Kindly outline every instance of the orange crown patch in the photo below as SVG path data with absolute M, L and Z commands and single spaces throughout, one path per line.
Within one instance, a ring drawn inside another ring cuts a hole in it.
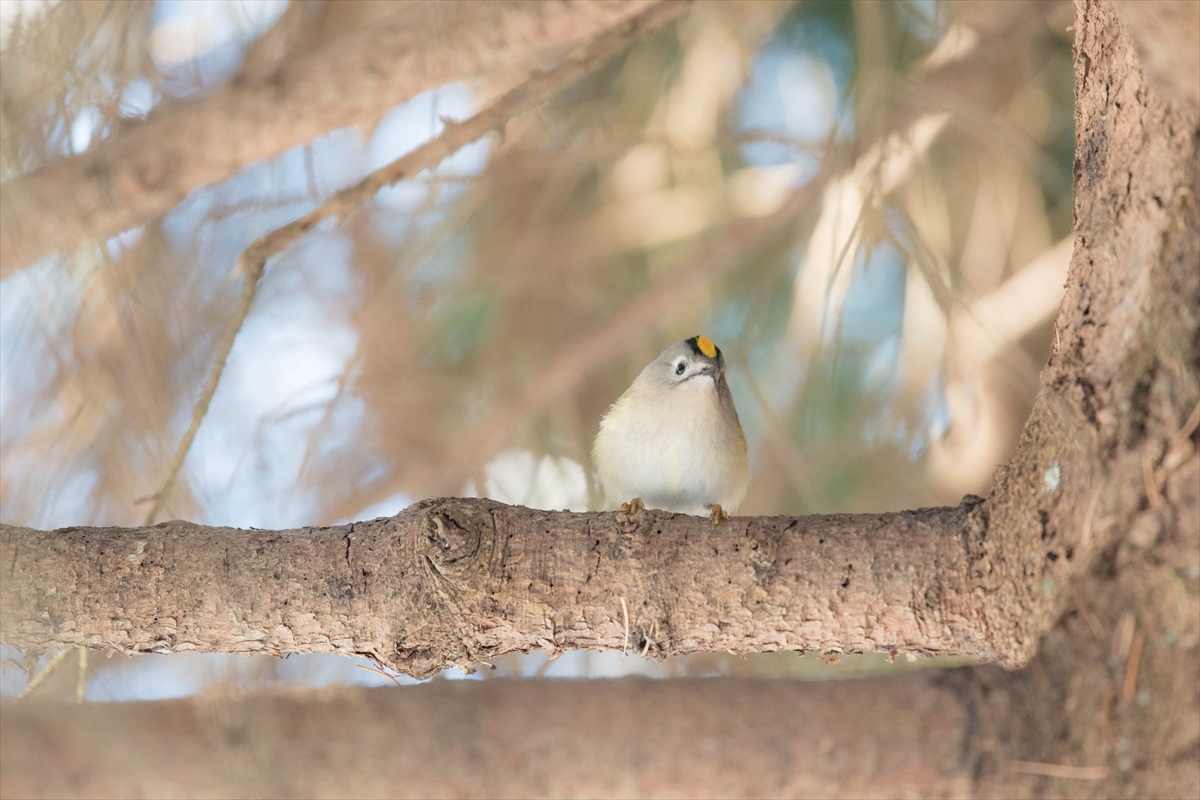
M 711 358 L 715 358 L 717 353 L 717 349 L 715 345 L 710 339 L 702 335 L 696 337 L 696 346 L 704 356 Z

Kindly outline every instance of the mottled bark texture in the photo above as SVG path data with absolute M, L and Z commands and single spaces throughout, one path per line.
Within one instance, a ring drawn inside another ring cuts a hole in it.
M 319 700 L 292 694 L 263 694 L 240 701 L 218 698 L 131 704 L 96 704 L 50 710 L 37 704 L 7 710 L 0 720 L 0 784 L 6 797 L 459 797 L 756 797 L 877 798 L 962 795 L 970 789 L 969 765 L 961 760 L 974 724 L 954 681 L 925 675 L 884 680 L 888 694 L 861 693 L 854 683 L 808 684 L 789 681 L 723 679 L 574 681 L 506 680 L 440 682 L 397 690 L 384 689 L 339 691 Z
M 9 644 L 40 649 L 86 646 L 125 652 L 327 652 L 368 655 L 397 670 L 423 678 L 451 665 L 470 666 L 512 651 L 622 648 L 656 657 L 699 651 L 765 652 L 779 650 L 872 651 L 963 655 L 1012 663 L 1013 651 L 994 648 L 1022 637 L 1023 621 L 997 628 L 987 610 L 989 597 L 971 582 L 967 548 L 976 504 L 895 514 L 789 518 L 735 518 L 715 528 L 705 518 L 659 512 L 587 514 L 531 510 L 482 499 L 445 499 L 421 502 L 393 518 L 293 532 L 213 528 L 177 521 L 140 529 L 70 528 L 49 532 L 6 526 L 0 532 L 0 561 L 6 574 L 0 594 L 0 636 Z
M 69 252 L 85 241 L 103 241 L 166 212 L 196 187 L 225 180 L 252 163 L 271 158 L 338 128 L 354 125 L 369 126 L 394 105 L 449 82 L 489 76 L 497 93 L 511 88 L 552 51 L 584 42 L 656 4 L 654 0 L 579 0 L 575 2 L 524 0 L 517 2 L 417 3 L 367 30 L 343 36 L 308 56 L 291 60 L 270 75 L 233 82 L 210 96 L 155 114 L 81 153 L 9 180 L 0 187 L 0 278 L 56 250 Z
M 418 505 L 395 519 L 303 532 L 237 532 L 177 522 L 147 530 L 70 529 L 49 534 L 5 528 L 0 562 L 7 565 L 0 624 L 6 642 L 33 648 L 89 646 L 127 651 L 360 652 L 415 676 L 517 650 L 628 647 L 656 656 L 704 650 L 755 651 L 789 649 L 853 652 L 876 649 L 967 655 L 1015 667 L 1026 662 L 1065 607 L 1071 583 L 1122 530 L 1173 523 L 1159 490 L 1171 441 L 1196 401 L 1197 303 L 1195 174 L 1195 114 L 1158 97 L 1138 71 L 1135 52 L 1107 7 L 1087 7 L 1078 24 L 1077 244 L 1051 361 L 1018 451 L 984 504 L 874 517 L 738 520 L 714 530 L 697 518 L 648 513 L 640 517 L 559 514 L 506 507 L 484 500 L 446 500 Z
M 1043 387 L 1015 458 L 1000 475 L 987 506 L 990 522 L 1041 545 L 1047 592 L 1069 611 L 1045 634 L 1036 658 L 1023 670 L 1003 675 L 982 668 L 971 673 L 981 701 L 975 796 L 1102 797 L 1189 797 L 1200 792 L 1200 466 L 1197 421 L 1200 377 L 1200 112 L 1163 95 L 1143 73 L 1134 44 L 1111 6 L 1099 0 L 1078 0 L 1075 33 L 1076 114 L 1075 248 L 1050 362 L 1042 374 Z M 1108 768 L 1108 778 L 1098 782 L 1028 776 L 1004 770 L 998 752 L 1008 759 Z M 1080 553 L 1093 552 L 1089 569 L 1081 568 Z
M 612 646 L 622 597 L 629 607 L 632 646 L 654 637 L 653 618 L 673 624 L 673 604 L 706 609 L 708 627 L 690 635 L 721 637 L 723 624 L 754 632 L 782 574 L 769 570 L 724 595 L 719 580 L 750 580 L 758 559 L 799 552 L 817 604 L 807 609 L 839 636 L 866 637 L 859 623 L 826 619 L 843 590 L 887 564 L 886 575 L 920 556 L 904 553 L 915 541 L 959 572 L 925 603 L 980 593 L 983 617 L 925 617 L 939 636 L 962 630 L 984 631 L 996 653 L 1032 653 L 1029 664 L 1015 672 L 986 667 L 817 688 L 784 682 L 758 685 L 739 696 L 736 684 L 659 684 L 644 693 L 635 683 L 590 684 L 577 690 L 601 698 L 596 706 L 574 704 L 567 688 L 496 683 L 468 701 L 445 701 L 444 711 L 414 712 L 402 735 L 388 737 L 382 726 L 400 714 L 383 693 L 346 693 L 330 703 L 357 709 L 354 725 L 311 734 L 303 724 L 323 703 L 257 698 L 212 708 L 220 721 L 198 733 L 196 704 L 156 705 L 185 742 L 219 735 L 232 754 L 228 762 L 194 746 L 196 772 L 179 756 L 178 784 L 134 778 L 114 789 L 114 794 L 221 793 L 210 774 L 228 763 L 251 793 L 369 794 L 379 787 L 353 783 L 377 765 L 357 769 L 359 754 L 381 739 L 398 760 L 425 738 L 442 743 L 409 762 L 384 794 L 805 796 L 1194 797 L 1200 791 L 1200 117 L 1189 104 L 1167 99 L 1145 78 L 1129 35 L 1109 5 L 1098 0 L 1078 0 L 1076 29 L 1076 249 L 1042 390 L 1016 455 L 985 504 L 915 513 L 909 524 L 883 530 L 887 553 L 869 537 L 847 533 L 854 519 L 734 521 L 727 529 L 663 517 L 623 525 L 614 514 L 579 518 L 618 552 L 560 560 L 556 550 L 524 548 L 511 556 L 472 553 L 476 542 L 508 540 L 493 536 L 515 512 L 480 502 L 423 532 L 429 597 L 450 613 L 477 581 L 500 582 L 490 564 L 512 564 L 523 576 L 565 563 L 585 577 L 593 562 L 608 582 L 632 554 L 663 547 L 660 560 L 717 542 L 701 568 L 676 585 L 658 614 L 642 618 L 637 590 L 673 575 L 670 560 L 644 574 L 644 583 L 609 583 L 586 620 L 577 607 L 566 607 L 597 634 L 591 646 Z M 39 792 L 42 779 L 18 771 L 15 747 L 34 764 L 91 747 L 106 755 L 95 764 L 80 755 L 73 784 L 55 783 L 46 794 L 85 794 L 92 768 L 111 776 L 126 746 L 113 731 L 126 734 L 135 751 L 154 754 L 167 733 L 152 739 L 135 722 L 137 710 L 57 709 L 58 721 L 18 717 L 5 710 L 0 794 Z M 323 614 L 353 605 L 354 570 L 384 557 L 359 550 L 351 533 L 342 582 L 305 588 Z M 291 787 L 253 783 L 295 764 L 298 771 L 315 762 L 348 767 L 337 784 Z M 69 633 L 75 618 L 13 616 L 13 625 L 48 638 Z M 14 551 L 23 531 L 6 530 L 0 577 L 15 578 L 25 556 Z M 572 784 L 549 779 L 554 765 L 534 763 L 544 751 L 571 762 Z M 99 597 L 95 618 L 154 590 L 131 583 L 130 598 Z M 117 549 L 129 571 L 138 545 L 105 532 L 93 534 Z M 895 622 L 918 619 L 919 600 L 878 610 Z M 242 620 L 254 606 L 194 611 Z M 44 585 L 19 602 L 59 604 Z M 820 525 L 843 531 L 822 551 Z M 550 585 L 523 590 L 535 609 Z M 426 701 L 411 691 L 388 693 L 397 703 Z M 296 733 L 295 749 L 261 743 Z M 309 747 L 311 737 L 326 731 L 326 750 Z M 492 717 L 488 692 L 506 709 Z M 337 760 L 325 755 L 353 739 Z M 695 771 L 704 786 L 683 783 Z
M 1162 486 L 1194 450 L 1190 441 L 1174 441 L 1200 398 L 1200 231 L 1197 109 L 1165 99 L 1144 76 L 1130 38 L 1109 4 L 1079 0 L 1075 30 L 1076 154 L 1074 173 L 1075 246 L 1050 360 L 1041 375 L 1041 388 L 1012 461 L 997 472 L 993 491 L 980 511 L 986 523 L 971 544 L 972 581 L 988 581 L 989 605 L 998 619 L 1021 615 L 1030 631 L 1044 632 L 1055 623 L 1070 602 L 1072 583 L 1127 531 L 1140 525 L 1160 529 L 1176 525 L 1176 508 L 1162 500 Z M 1008 568 L 990 581 L 988 571 L 998 558 Z M 1025 646 L 1037 647 L 1037 636 L 1024 639 Z

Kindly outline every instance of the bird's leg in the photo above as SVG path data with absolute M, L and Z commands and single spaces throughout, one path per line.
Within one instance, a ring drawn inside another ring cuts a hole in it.
M 728 514 L 723 510 L 720 504 L 714 504 L 710 506 L 709 520 L 714 525 L 718 525 L 729 518 Z
M 640 498 L 634 497 L 628 502 L 622 503 L 620 511 L 631 514 L 636 514 L 646 509 Z

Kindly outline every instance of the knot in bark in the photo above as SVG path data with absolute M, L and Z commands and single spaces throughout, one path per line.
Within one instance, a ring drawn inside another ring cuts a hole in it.
M 467 521 L 465 525 L 459 523 L 450 513 L 443 511 L 435 511 L 426 516 L 426 534 L 429 544 L 424 553 L 438 566 L 453 566 L 465 560 L 469 561 L 478 552 L 480 541 L 479 526 Z

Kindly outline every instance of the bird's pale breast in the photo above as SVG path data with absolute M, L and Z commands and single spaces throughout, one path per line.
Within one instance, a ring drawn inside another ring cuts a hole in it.
M 722 411 L 712 378 L 696 379 L 668 392 L 632 398 L 630 392 L 622 396 L 605 417 L 595 443 L 594 454 L 598 473 L 610 502 L 616 504 L 639 496 L 647 507 L 703 515 L 714 502 L 731 511 L 743 497 L 747 474 L 744 439 L 739 435 L 731 438 L 725 426 L 717 424 Z

